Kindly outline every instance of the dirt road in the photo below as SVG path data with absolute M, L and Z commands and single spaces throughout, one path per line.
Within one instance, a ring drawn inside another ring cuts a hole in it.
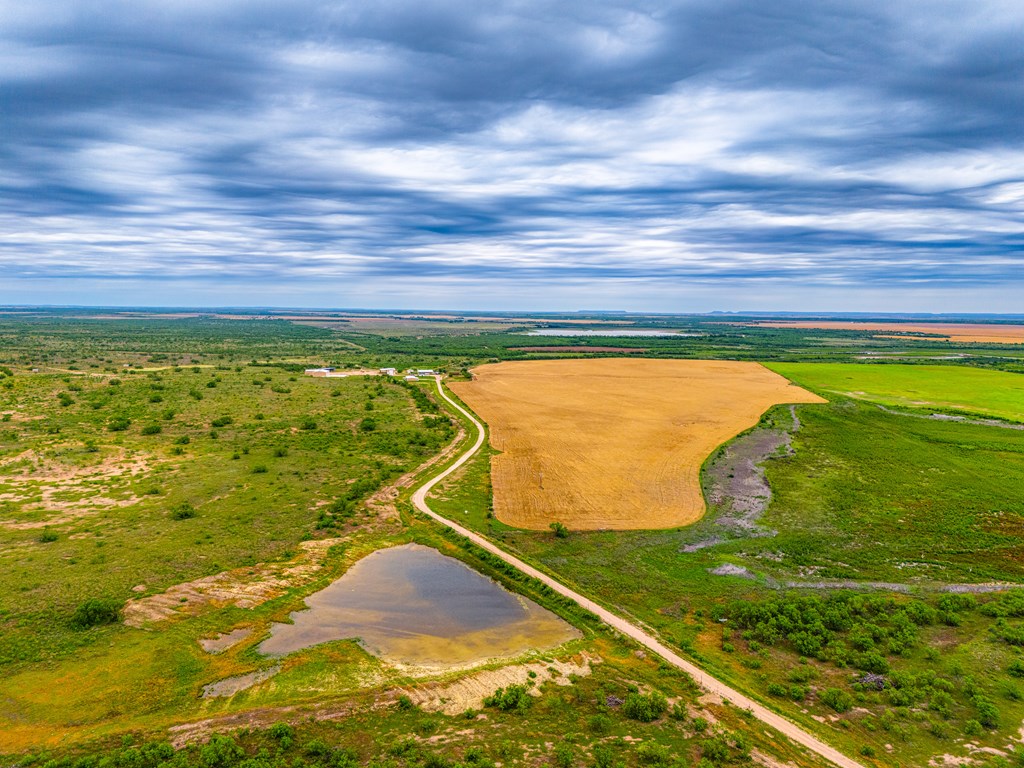
M 630 637 L 668 662 L 691 675 L 702 688 L 740 708 L 749 710 L 758 720 L 774 728 L 793 741 L 842 768 L 866 768 L 861 764 L 848 757 L 790 721 L 714 678 L 664 645 L 652 634 L 578 593 L 500 548 L 485 537 L 439 515 L 429 508 L 426 500 L 427 494 L 436 484 L 456 471 L 480 449 L 485 439 L 483 424 L 446 394 L 439 375 L 436 382 L 439 395 L 472 423 L 477 431 L 477 437 L 473 445 L 445 470 L 429 480 L 413 493 L 412 502 L 417 509 L 462 535 L 521 571 L 534 578 L 598 616 L 602 621 L 619 632 Z

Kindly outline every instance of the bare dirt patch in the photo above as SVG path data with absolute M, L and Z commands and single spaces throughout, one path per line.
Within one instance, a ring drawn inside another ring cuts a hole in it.
M 118 480 L 128 479 L 147 473 L 151 467 L 151 461 L 144 457 L 130 457 L 123 451 L 105 458 L 90 466 L 72 466 L 48 459 L 30 450 L 0 461 L 0 486 L 5 489 L 0 495 L 0 502 L 12 502 L 21 506 L 23 512 L 49 514 L 45 519 L 25 521 L 0 520 L 2 527 L 18 530 L 34 529 L 60 524 L 91 515 L 108 508 L 131 506 L 139 501 L 138 496 L 128 495 L 117 498 L 96 494 L 97 487 L 112 492 Z
M 462 713 L 469 709 L 482 709 L 484 698 L 493 694 L 496 688 L 526 684 L 533 680 L 537 687 L 551 679 L 556 685 L 567 686 L 572 683 L 571 676 L 590 676 L 592 664 L 601 662 L 599 658 L 591 657 L 584 653 L 575 659 L 566 661 L 534 662 L 484 670 L 448 683 L 435 683 L 403 691 L 415 704 L 428 711 L 439 712 L 454 716 Z M 531 691 L 539 695 L 539 691 L 534 687 Z
M 251 608 L 284 594 L 288 589 L 310 582 L 321 568 L 328 549 L 344 539 L 324 539 L 299 543 L 303 552 L 293 560 L 280 563 L 261 564 L 227 571 L 173 586 L 160 594 L 128 601 L 123 612 L 125 625 L 141 628 L 151 623 L 192 614 L 205 605 L 220 607 L 232 605 L 243 608 Z
M 643 529 L 677 527 L 697 521 L 706 511 L 698 477 L 701 465 L 717 446 L 756 424 L 767 408 L 780 403 L 818 403 L 824 401 L 756 363 L 725 361 L 617 359 L 517 361 L 478 367 L 471 382 L 451 382 L 450 386 L 490 425 L 492 446 L 502 453 L 491 460 L 496 516 L 509 525 L 539 530 L 558 520 L 572 529 Z

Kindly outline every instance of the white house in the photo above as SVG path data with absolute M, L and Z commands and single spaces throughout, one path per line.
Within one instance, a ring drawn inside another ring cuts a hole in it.
M 379 369 L 380 374 L 389 376 L 393 376 L 397 375 L 397 369 L 392 367 L 383 367 Z
M 415 375 L 408 375 L 404 377 L 404 380 L 408 382 L 412 382 L 419 381 L 419 377 Z
M 419 376 L 428 376 L 435 375 L 435 371 L 431 369 L 417 369 L 416 374 Z
M 324 367 L 322 368 L 305 369 L 304 373 L 307 375 L 317 377 L 327 377 L 334 372 L 335 369 L 331 367 Z

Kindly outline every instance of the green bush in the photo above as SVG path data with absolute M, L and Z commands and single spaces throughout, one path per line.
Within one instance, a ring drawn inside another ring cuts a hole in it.
M 600 736 L 604 736 L 610 733 L 614 723 L 612 719 L 606 715 L 602 714 L 595 714 L 588 719 L 588 729 L 595 735 Z
M 143 426 L 141 430 L 141 435 L 153 435 L 158 434 L 162 432 L 162 426 L 155 424 L 148 424 Z
M 532 698 L 529 694 L 527 685 L 510 685 L 504 688 L 499 688 L 490 696 L 484 699 L 485 706 L 494 707 L 502 711 L 523 713 L 532 705 Z
M 821 701 L 836 712 L 843 713 L 849 711 L 853 706 L 853 697 L 847 692 L 837 688 L 827 688 L 821 695 Z
M 89 598 L 78 606 L 71 617 L 71 625 L 78 629 L 85 629 L 117 622 L 120 617 L 120 604 L 113 599 L 95 598 Z
M 652 742 L 644 742 L 638 747 L 637 752 L 638 760 L 641 765 L 660 766 L 668 765 L 670 757 L 670 752 L 666 746 Z
M 51 543 L 56 541 L 60 538 L 58 534 L 48 528 L 44 528 L 43 532 L 37 537 L 37 542 L 42 543 Z
M 576 751 L 572 745 L 563 741 L 555 745 L 552 755 L 553 761 L 553 765 L 557 768 L 571 768 L 575 763 Z
M 196 508 L 189 502 L 185 501 L 173 506 L 170 511 L 170 517 L 174 520 L 184 520 L 194 518 L 198 515 Z
M 976 695 L 974 698 L 974 703 L 977 709 L 978 717 L 978 721 L 986 728 L 994 729 L 998 727 L 1000 716 L 999 710 L 991 700 L 981 695 Z
M 659 692 L 654 691 L 646 695 L 635 693 L 628 693 L 622 705 L 622 711 L 626 717 L 642 722 L 651 722 L 658 719 L 667 711 L 668 705 L 665 696 Z
M 112 432 L 118 432 L 127 430 L 132 422 L 126 417 L 114 417 L 107 423 L 107 429 Z

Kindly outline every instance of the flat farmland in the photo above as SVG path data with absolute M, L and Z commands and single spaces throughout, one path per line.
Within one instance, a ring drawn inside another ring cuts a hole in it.
M 904 336 L 886 334 L 925 334 L 944 337 L 940 340 L 955 342 L 1001 344 L 1024 344 L 1024 325 L 965 323 L 911 323 L 903 322 L 897 323 L 850 321 L 776 321 L 751 323 L 749 324 L 758 327 L 788 329 L 813 329 L 876 332 L 879 338 L 908 338 Z
M 820 403 L 825 401 L 756 363 L 728 361 L 617 359 L 503 362 L 475 368 L 471 382 L 450 382 L 450 387 L 489 424 L 491 445 L 500 453 L 491 461 L 495 514 L 504 524 L 541 531 L 556 521 L 576 530 L 617 530 L 671 528 L 695 522 L 706 510 L 699 482 L 700 466 L 717 446 L 756 424 L 768 407 L 785 403 Z
M 822 363 L 772 363 L 768 366 L 774 371 L 800 384 L 828 394 L 832 393 L 893 406 L 946 409 L 972 413 L 1024 423 L 1024 376 L 1015 373 L 957 366 L 880 364 Z

